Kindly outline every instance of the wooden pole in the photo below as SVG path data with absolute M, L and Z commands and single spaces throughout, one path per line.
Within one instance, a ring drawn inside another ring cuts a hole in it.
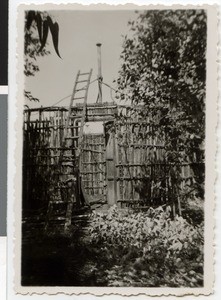
M 102 83 L 103 79 L 102 75 L 101 60 L 101 45 L 102 45 L 101 43 L 97 43 L 96 46 L 97 46 L 97 50 L 98 64 L 98 77 L 97 75 L 98 83 L 98 94 L 97 103 L 102 103 Z

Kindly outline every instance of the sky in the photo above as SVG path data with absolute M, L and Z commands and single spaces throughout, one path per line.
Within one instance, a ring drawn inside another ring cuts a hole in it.
M 126 11 L 119 10 L 119 11 L 114 10 L 112 11 L 50 11 L 49 14 L 53 16 L 53 20 L 58 22 L 59 26 L 59 51 L 62 58 L 60 59 L 54 51 L 50 34 L 48 37 L 48 48 L 52 54 L 37 59 L 37 63 L 39 67 L 40 71 L 33 76 L 25 78 L 25 89 L 31 92 L 34 97 L 38 98 L 41 102 L 25 102 L 31 108 L 42 106 L 51 106 L 63 98 L 72 94 L 74 83 L 78 69 L 82 72 L 88 72 L 92 67 L 93 71 L 91 81 L 97 78 L 97 50 L 96 43 L 102 43 L 102 73 L 104 82 L 116 88 L 116 84 L 112 81 L 117 78 L 121 63 L 120 60 L 120 55 L 122 51 L 123 36 L 128 33 L 128 21 L 136 18 L 136 13 L 130 10 Z M 88 96 L 88 103 L 96 102 L 98 91 L 98 84 L 96 82 L 91 84 Z M 103 102 L 112 102 L 109 88 L 103 86 Z M 71 98 L 69 97 L 57 105 L 68 106 Z

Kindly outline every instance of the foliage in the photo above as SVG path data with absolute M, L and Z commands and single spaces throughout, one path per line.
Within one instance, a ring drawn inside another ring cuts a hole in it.
M 144 118 L 150 117 L 155 134 L 161 134 L 164 130 L 166 145 L 166 161 L 177 165 L 174 177 L 179 186 L 181 178 L 180 163 L 192 163 L 191 167 L 194 173 L 194 179 L 192 183 L 200 196 L 203 197 L 204 169 L 205 110 L 205 91 L 206 69 L 206 15 L 204 10 L 166 10 L 158 11 L 154 10 L 141 12 L 136 20 L 129 22 L 130 34 L 125 37 L 121 56 L 122 64 L 117 81 L 120 99 L 131 99 L 133 105 L 144 104 L 145 109 L 141 110 L 139 114 Z
M 28 100 L 29 98 L 29 101 L 39 102 L 39 99 L 35 97 L 33 97 L 30 91 L 26 91 L 25 89 L 24 94 L 24 95 Z
M 52 39 L 55 51 L 60 58 L 58 47 L 59 35 L 59 27 L 57 22 L 53 22 L 51 16 L 49 16 L 47 12 L 33 11 L 27 11 L 25 15 L 25 26 L 24 30 L 25 34 L 24 41 L 24 74 L 27 76 L 33 76 L 39 71 L 39 67 L 37 63 L 37 57 L 41 56 L 42 57 L 50 54 L 50 51 L 46 50 L 46 46 L 48 37 L 49 30 L 51 33 Z M 30 91 L 25 91 L 25 97 L 30 101 L 39 101 L 37 98 L 33 97 Z
M 41 46 L 38 52 L 41 52 L 44 48 L 46 44 L 47 39 L 49 30 L 50 30 L 52 37 L 54 48 L 58 56 L 60 57 L 59 51 L 58 48 L 59 26 L 57 22 L 53 22 L 51 17 L 46 13 L 42 13 L 38 11 L 28 11 L 27 14 L 27 19 L 26 26 L 27 30 L 30 30 L 32 24 L 35 22 L 38 30 L 39 42 L 40 40 Z
M 103 271 L 106 275 L 109 286 L 156 286 L 191 287 L 202 286 L 203 282 L 203 225 L 194 227 L 181 217 L 177 217 L 171 221 L 169 207 L 165 210 L 161 207 L 154 209 L 150 208 L 147 212 L 118 211 L 117 207 L 112 207 L 107 214 L 95 211 L 92 215 L 92 220 L 90 228 L 90 234 L 91 244 L 100 248 L 100 254 L 102 258 L 99 268 L 100 269 L 103 261 L 105 266 Z

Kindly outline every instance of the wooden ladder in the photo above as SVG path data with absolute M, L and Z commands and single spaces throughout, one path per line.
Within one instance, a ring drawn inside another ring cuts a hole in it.
M 83 139 L 83 131 L 86 118 L 86 112 L 88 92 L 92 74 L 92 69 L 87 73 L 81 73 L 78 70 L 69 106 L 63 137 L 59 158 L 56 167 L 55 182 L 57 183 L 55 188 L 57 191 L 53 193 L 52 198 L 49 202 L 46 218 L 45 230 L 48 230 L 50 224 L 57 219 L 64 220 L 64 229 L 67 230 L 71 224 L 72 212 L 74 203 L 79 204 L 76 197 L 79 192 L 79 173 Z M 73 109 L 74 105 L 78 100 L 83 100 L 83 105 L 81 115 L 74 114 Z M 66 196 L 68 199 L 64 200 L 64 190 L 66 190 Z M 55 214 L 60 210 L 60 213 Z

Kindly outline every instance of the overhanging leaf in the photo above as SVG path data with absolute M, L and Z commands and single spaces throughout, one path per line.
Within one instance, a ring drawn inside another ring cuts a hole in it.
M 57 22 L 53 23 L 51 17 L 48 16 L 47 18 L 48 24 L 49 27 L 51 32 L 54 48 L 58 56 L 61 58 L 60 54 L 59 53 L 58 47 L 59 35 L 59 27 Z
M 42 19 L 40 13 L 41 12 L 37 12 L 35 16 L 35 19 L 38 31 L 40 43 L 42 43 Z
M 26 26 L 27 30 L 29 30 L 31 26 L 33 21 L 34 21 L 35 17 L 35 11 L 28 11 L 27 16 L 27 21 Z
M 45 20 L 43 22 L 43 33 L 42 37 L 41 46 L 39 50 L 40 53 L 43 49 L 45 47 L 48 35 L 49 25 L 48 27 L 48 22 L 49 21 Z

